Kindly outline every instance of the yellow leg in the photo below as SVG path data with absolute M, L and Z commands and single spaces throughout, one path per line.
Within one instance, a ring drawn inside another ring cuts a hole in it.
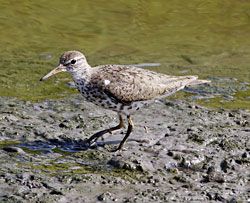
M 116 148 L 117 149 L 111 150 L 111 152 L 115 152 L 122 149 L 122 148 L 124 144 L 128 138 L 133 129 L 134 125 L 132 120 L 130 116 L 131 115 L 127 116 L 128 124 L 128 126 L 126 134 L 123 139 L 120 143 L 118 147 Z

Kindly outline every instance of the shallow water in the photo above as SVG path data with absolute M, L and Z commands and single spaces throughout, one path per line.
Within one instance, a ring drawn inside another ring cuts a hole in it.
M 58 57 L 63 51 L 74 49 L 83 51 L 87 56 L 91 65 L 113 63 L 118 64 L 161 63 L 160 67 L 150 67 L 150 69 L 165 73 L 178 75 L 191 74 L 198 75 L 202 78 L 211 78 L 214 83 L 211 90 L 214 98 L 200 101 L 201 103 L 209 106 L 231 108 L 250 108 L 250 93 L 249 89 L 250 75 L 249 71 L 250 57 L 250 2 L 245 0 L 212 0 L 208 1 L 192 0 L 187 2 L 170 0 L 148 1 L 139 0 L 135 1 L 77 1 L 50 1 L 46 0 L 40 1 L 0 1 L 1 6 L 0 19 L 0 81 L 1 85 L 0 96 L 13 96 L 28 100 L 39 100 L 47 98 L 57 98 L 76 92 L 65 85 L 66 82 L 71 81 L 69 75 L 63 74 L 43 83 L 37 80 L 57 64 Z M 220 93 L 222 88 L 231 90 L 226 93 L 226 96 Z M 184 94 L 185 98 L 189 93 L 181 93 L 174 97 L 181 98 Z M 232 87 L 228 84 L 228 80 L 237 81 Z M 220 85 L 214 78 L 221 78 L 224 82 Z

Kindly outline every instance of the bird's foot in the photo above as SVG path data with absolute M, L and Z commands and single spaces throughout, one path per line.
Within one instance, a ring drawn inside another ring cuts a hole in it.
M 87 139 L 85 139 L 84 142 L 84 146 L 89 149 L 96 149 L 98 147 L 104 147 L 105 145 L 106 144 L 102 142 L 98 143 L 97 142 L 98 138 L 94 139 L 91 139 L 93 140 Z
M 97 143 L 94 141 L 96 140 L 92 141 L 94 140 L 85 139 L 84 142 L 83 142 L 85 147 L 90 148 L 94 145 L 93 144 Z

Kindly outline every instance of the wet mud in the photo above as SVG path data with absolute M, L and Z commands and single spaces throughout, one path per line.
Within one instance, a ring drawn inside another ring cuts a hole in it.
M 161 101 L 139 111 L 133 117 L 135 128 L 123 150 L 115 153 L 108 152 L 117 145 L 123 137 L 125 129 L 106 136 L 90 147 L 84 147 L 84 140 L 97 131 L 116 125 L 118 121 L 117 115 L 113 112 L 102 109 L 84 101 L 81 96 L 73 96 L 68 99 L 44 101 L 37 103 L 33 103 L 12 98 L 1 97 L 0 108 L 0 201 L 5 202 L 203 202 L 247 202 L 250 198 L 249 180 L 250 158 L 250 113 L 246 110 L 231 110 L 206 108 L 191 102 L 178 101 Z

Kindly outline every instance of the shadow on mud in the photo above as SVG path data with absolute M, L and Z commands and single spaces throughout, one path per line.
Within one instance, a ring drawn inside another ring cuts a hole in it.
M 120 140 L 108 141 L 98 141 L 90 145 L 84 140 L 61 139 L 60 139 L 50 139 L 46 141 L 37 140 L 39 141 L 26 142 L 18 144 L 18 147 L 22 148 L 26 148 L 30 150 L 39 151 L 43 152 L 44 153 L 53 153 L 54 150 L 57 149 L 67 152 L 76 152 L 83 151 L 91 149 L 96 149 L 100 147 L 104 148 L 107 145 L 118 145 L 120 142 Z

